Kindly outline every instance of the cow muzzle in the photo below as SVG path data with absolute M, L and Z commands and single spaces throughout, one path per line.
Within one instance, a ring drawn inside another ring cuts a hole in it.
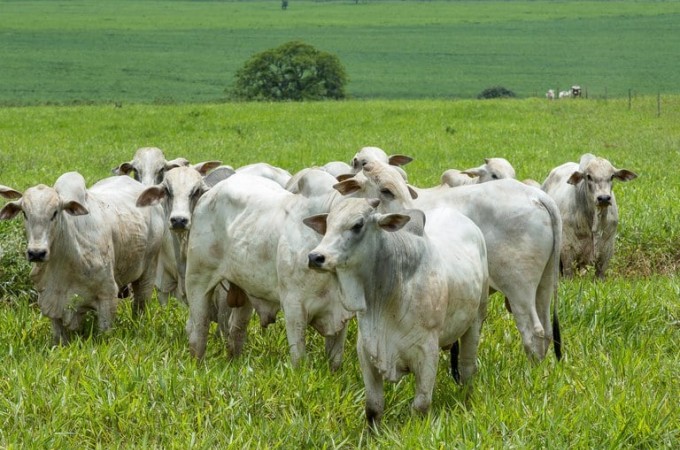
M 27 258 L 29 262 L 46 262 L 48 259 L 48 253 L 47 249 L 41 248 L 29 248 L 26 253 Z
M 325 256 L 323 254 L 316 252 L 312 252 L 308 254 L 308 267 L 311 269 L 318 270 L 320 271 L 325 269 L 323 267 L 326 260 Z
M 597 206 L 603 208 L 603 207 L 607 207 L 611 205 L 611 201 L 612 199 L 611 195 L 598 195 L 596 201 L 597 199 Z
M 170 218 L 170 228 L 174 231 L 184 231 L 188 230 L 190 225 L 188 217 L 174 216 Z

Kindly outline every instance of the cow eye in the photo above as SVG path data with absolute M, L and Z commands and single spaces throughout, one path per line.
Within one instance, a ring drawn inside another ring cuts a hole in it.
M 356 233 L 360 232 L 364 224 L 364 222 L 362 218 L 360 221 L 356 223 L 351 227 L 351 231 L 355 233 Z
M 494 174 L 492 174 L 492 179 L 497 179 L 499 178 L 498 175 Z
M 57 217 L 58 212 L 59 211 L 55 210 L 50 220 L 52 221 L 55 220 L 56 216 Z
M 394 198 L 394 194 L 388 189 L 386 188 L 384 188 L 380 190 L 381 195 L 382 195 L 388 198 Z
M 589 173 L 588 175 L 587 173 L 586 178 L 588 181 L 592 181 L 592 177 Z

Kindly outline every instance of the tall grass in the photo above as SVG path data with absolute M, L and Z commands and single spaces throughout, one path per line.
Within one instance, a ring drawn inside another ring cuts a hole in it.
M 469 390 L 458 387 L 447 372 L 448 355 L 442 353 L 431 412 L 422 418 L 409 411 L 414 389 L 412 376 L 387 386 L 384 426 L 373 436 L 365 430 L 363 385 L 355 352 L 356 326 L 351 324 L 344 365 L 338 373 L 331 373 L 325 360 L 322 338 L 309 332 L 309 356 L 300 369 L 291 368 L 282 317 L 265 331 L 253 320 L 243 357 L 231 361 L 222 341 L 212 329 L 205 360 L 197 363 L 189 356 L 184 328 L 188 310 L 174 301 L 164 309 L 153 301 L 141 319 L 133 320 L 129 302 L 120 303 L 118 319 L 110 332 L 98 333 L 93 323 L 68 347 L 50 348 L 50 322 L 39 315 L 27 277 L 28 265 L 22 260 L 23 244 L 21 221 L 0 222 L 1 267 L 0 342 L 0 446 L 38 448 L 233 448 L 256 447 L 281 448 L 674 448 L 680 440 L 677 373 L 680 361 L 676 347 L 680 336 L 680 283 L 677 273 L 679 179 L 671 169 L 680 163 L 679 97 L 662 97 L 662 114 L 657 116 L 656 97 L 635 97 L 629 109 L 627 100 L 395 101 L 354 101 L 338 103 L 43 107 L 0 109 L 0 183 L 22 190 L 37 183 L 51 184 L 66 170 L 81 170 L 89 184 L 108 175 L 112 167 L 131 158 L 136 148 L 149 145 L 162 147 L 169 158 L 185 156 L 194 162 L 216 158 L 235 166 L 264 160 L 292 171 L 331 160 L 348 160 L 361 145 L 378 145 L 390 153 L 406 153 L 417 159 L 407 167 L 412 183 L 423 186 L 435 184 L 443 169 L 479 166 L 483 157 L 504 156 L 514 164 L 520 178 L 543 179 L 551 168 L 589 151 L 609 158 L 615 165 L 637 171 L 639 179 L 615 186 L 620 208 L 620 237 L 608 281 L 595 282 L 591 272 L 560 284 L 560 307 L 565 357 L 559 364 L 552 355 L 535 367 L 527 362 L 515 327 L 498 294 L 493 296 L 481 340 L 478 375 Z

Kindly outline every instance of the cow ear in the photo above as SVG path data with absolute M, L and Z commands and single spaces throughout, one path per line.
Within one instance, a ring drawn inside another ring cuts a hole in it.
M 165 171 L 168 171 L 178 167 L 186 166 L 190 165 L 189 161 L 185 158 L 180 157 L 166 162 L 164 167 Z
M 478 177 L 482 176 L 484 174 L 485 170 L 483 166 L 479 167 L 465 170 L 459 173 L 464 174 L 471 178 Z
M 618 170 L 614 173 L 613 178 L 615 178 L 619 180 L 624 182 L 629 181 L 635 179 L 638 175 L 635 173 L 626 169 L 622 169 Z
M 318 214 L 320 215 L 311 216 L 303 219 L 303 223 L 321 235 L 325 235 L 327 227 L 327 218 L 328 214 Z
M 407 186 L 407 187 L 412 199 L 416 199 L 418 198 L 418 194 L 417 193 L 412 186 L 408 185 Z
M 136 206 L 143 207 L 157 204 L 166 196 L 166 192 L 165 188 L 161 185 L 157 185 L 155 186 L 151 186 L 142 191 L 137 200 Z
M 332 187 L 343 195 L 348 195 L 358 191 L 362 189 L 362 184 L 355 178 L 351 178 L 336 184 Z
M 390 232 L 394 232 L 399 230 L 405 226 L 410 220 L 410 216 L 402 214 L 388 214 L 380 215 L 377 222 L 380 227 L 384 230 Z
M 22 211 L 21 203 L 18 201 L 12 202 L 6 204 L 0 211 L 0 220 L 9 220 L 15 217 L 18 213 Z
M 89 213 L 88 209 L 80 203 L 74 200 L 72 200 L 67 202 L 62 205 L 62 209 L 69 214 L 73 216 L 78 216 L 90 214 Z
M 112 169 L 112 172 L 116 175 L 128 175 L 131 173 L 130 172 L 134 171 L 134 168 L 131 163 L 127 162 L 121 164 L 117 167 Z
M 342 175 L 338 175 L 336 178 L 337 181 L 341 182 L 354 177 L 354 174 L 340 174 Z
M 210 171 L 220 166 L 221 165 L 221 161 L 206 161 L 204 162 L 198 163 L 193 165 L 194 169 L 198 171 L 201 175 L 205 175 Z
M 567 181 L 568 184 L 576 185 L 582 181 L 584 177 L 583 173 L 578 171 L 575 171 L 569 178 Z
M 407 164 L 414 160 L 410 157 L 405 155 L 401 155 L 397 154 L 398 155 L 391 155 L 388 159 L 389 164 L 391 165 L 398 166 L 402 166 Z
M 6 186 L 0 185 L 0 196 L 7 199 L 17 199 L 22 197 L 21 193 L 13 189 Z

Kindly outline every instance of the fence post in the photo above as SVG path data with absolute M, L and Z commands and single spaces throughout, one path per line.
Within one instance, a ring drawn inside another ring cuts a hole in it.
M 661 111 L 661 99 L 660 92 L 658 92 L 657 97 L 657 117 L 660 117 Z
M 629 88 L 628 93 L 628 107 L 629 111 L 631 109 L 632 99 L 632 89 Z

